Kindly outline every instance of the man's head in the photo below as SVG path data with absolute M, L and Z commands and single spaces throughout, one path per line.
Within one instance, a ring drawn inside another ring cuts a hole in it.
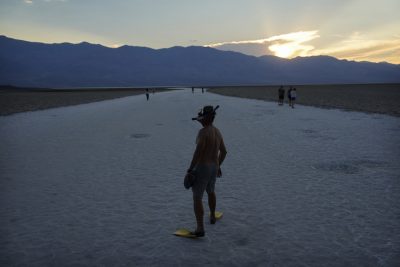
M 216 113 L 215 111 L 220 107 L 216 105 L 215 109 L 213 106 L 204 106 L 199 112 L 197 118 L 193 118 L 192 120 L 196 120 L 200 122 L 203 126 L 209 125 L 213 123 Z

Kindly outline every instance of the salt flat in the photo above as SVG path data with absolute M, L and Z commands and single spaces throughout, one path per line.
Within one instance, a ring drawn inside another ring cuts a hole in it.
M 184 90 L 151 95 L 148 103 L 143 95 L 76 106 L 16 114 L 0 118 L 1 149 L 0 154 L 0 266 L 245 266 L 399 266 L 400 260 L 400 119 L 395 117 L 298 106 L 294 109 L 268 102 L 227 97 Z M 215 225 L 206 224 L 206 237 L 195 240 L 174 237 L 172 233 L 179 227 L 195 228 L 195 221 L 192 206 L 191 192 L 183 188 L 183 176 L 190 163 L 199 124 L 190 120 L 202 105 L 220 105 L 215 123 L 224 136 L 228 154 L 222 169 L 224 176 L 217 181 L 217 210 L 224 211 L 224 218 Z

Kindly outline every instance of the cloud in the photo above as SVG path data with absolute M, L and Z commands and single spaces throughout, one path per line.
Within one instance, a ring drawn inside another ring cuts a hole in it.
M 267 38 L 254 40 L 236 41 L 218 43 L 207 45 L 205 46 L 223 50 L 235 51 L 255 56 L 268 55 L 272 54 L 280 57 L 289 58 L 300 56 L 305 56 L 315 48 L 311 45 L 305 45 L 305 43 L 320 37 L 317 30 L 312 31 L 302 31 L 278 35 Z
M 349 37 L 345 38 L 337 43 L 325 48 L 315 50 L 310 53 L 310 55 L 329 55 L 341 59 L 345 59 L 359 61 L 368 60 L 366 61 L 380 62 L 385 61 L 397 64 L 400 64 L 400 39 L 395 36 L 391 39 L 374 39 L 370 36 L 358 32 L 354 32 Z
M 345 59 L 359 61 L 365 61 L 380 62 L 384 61 L 396 64 L 400 64 L 400 35 L 393 34 L 384 39 L 376 38 L 377 35 L 373 33 L 366 34 L 358 31 L 356 31 L 347 36 L 339 35 L 334 36 L 338 41 L 331 43 L 320 43 L 322 47 L 317 49 L 312 45 L 306 43 L 320 37 L 317 30 L 313 31 L 304 31 L 296 32 L 274 36 L 267 38 L 254 40 L 234 41 L 211 44 L 206 46 L 226 51 L 234 51 L 254 56 L 273 55 L 285 58 L 293 58 L 299 56 L 306 56 L 329 55 L 341 59 Z
M 33 1 L 31 0 L 24 0 L 24 3 L 29 4 L 33 4 Z

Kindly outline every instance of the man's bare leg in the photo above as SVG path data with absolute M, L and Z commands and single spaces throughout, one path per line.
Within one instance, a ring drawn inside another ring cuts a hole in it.
M 215 224 L 216 220 L 215 216 L 216 202 L 216 196 L 215 192 L 212 192 L 208 194 L 208 203 L 210 211 L 210 222 L 211 224 Z
M 201 199 L 197 199 L 195 198 L 193 199 L 194 207 L 194 212 L 196 217 L 197 227 L 195 231 L 197 233 L 204 233 L 204 223 L 203 221 L 204 211 Z

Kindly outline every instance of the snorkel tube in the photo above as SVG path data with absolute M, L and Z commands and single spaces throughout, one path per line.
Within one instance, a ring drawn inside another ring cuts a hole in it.
M 198 114 L 198 117 L 194 118 L 191 119 L 193 120 L 197 120 L 201 119 L 202 116 L 204 116 L 203 111 L 202 109 Z M 213 110 L 213 114 L 215 114 L 215 112 L 219 107 L 219 105 L 217 105 Z

